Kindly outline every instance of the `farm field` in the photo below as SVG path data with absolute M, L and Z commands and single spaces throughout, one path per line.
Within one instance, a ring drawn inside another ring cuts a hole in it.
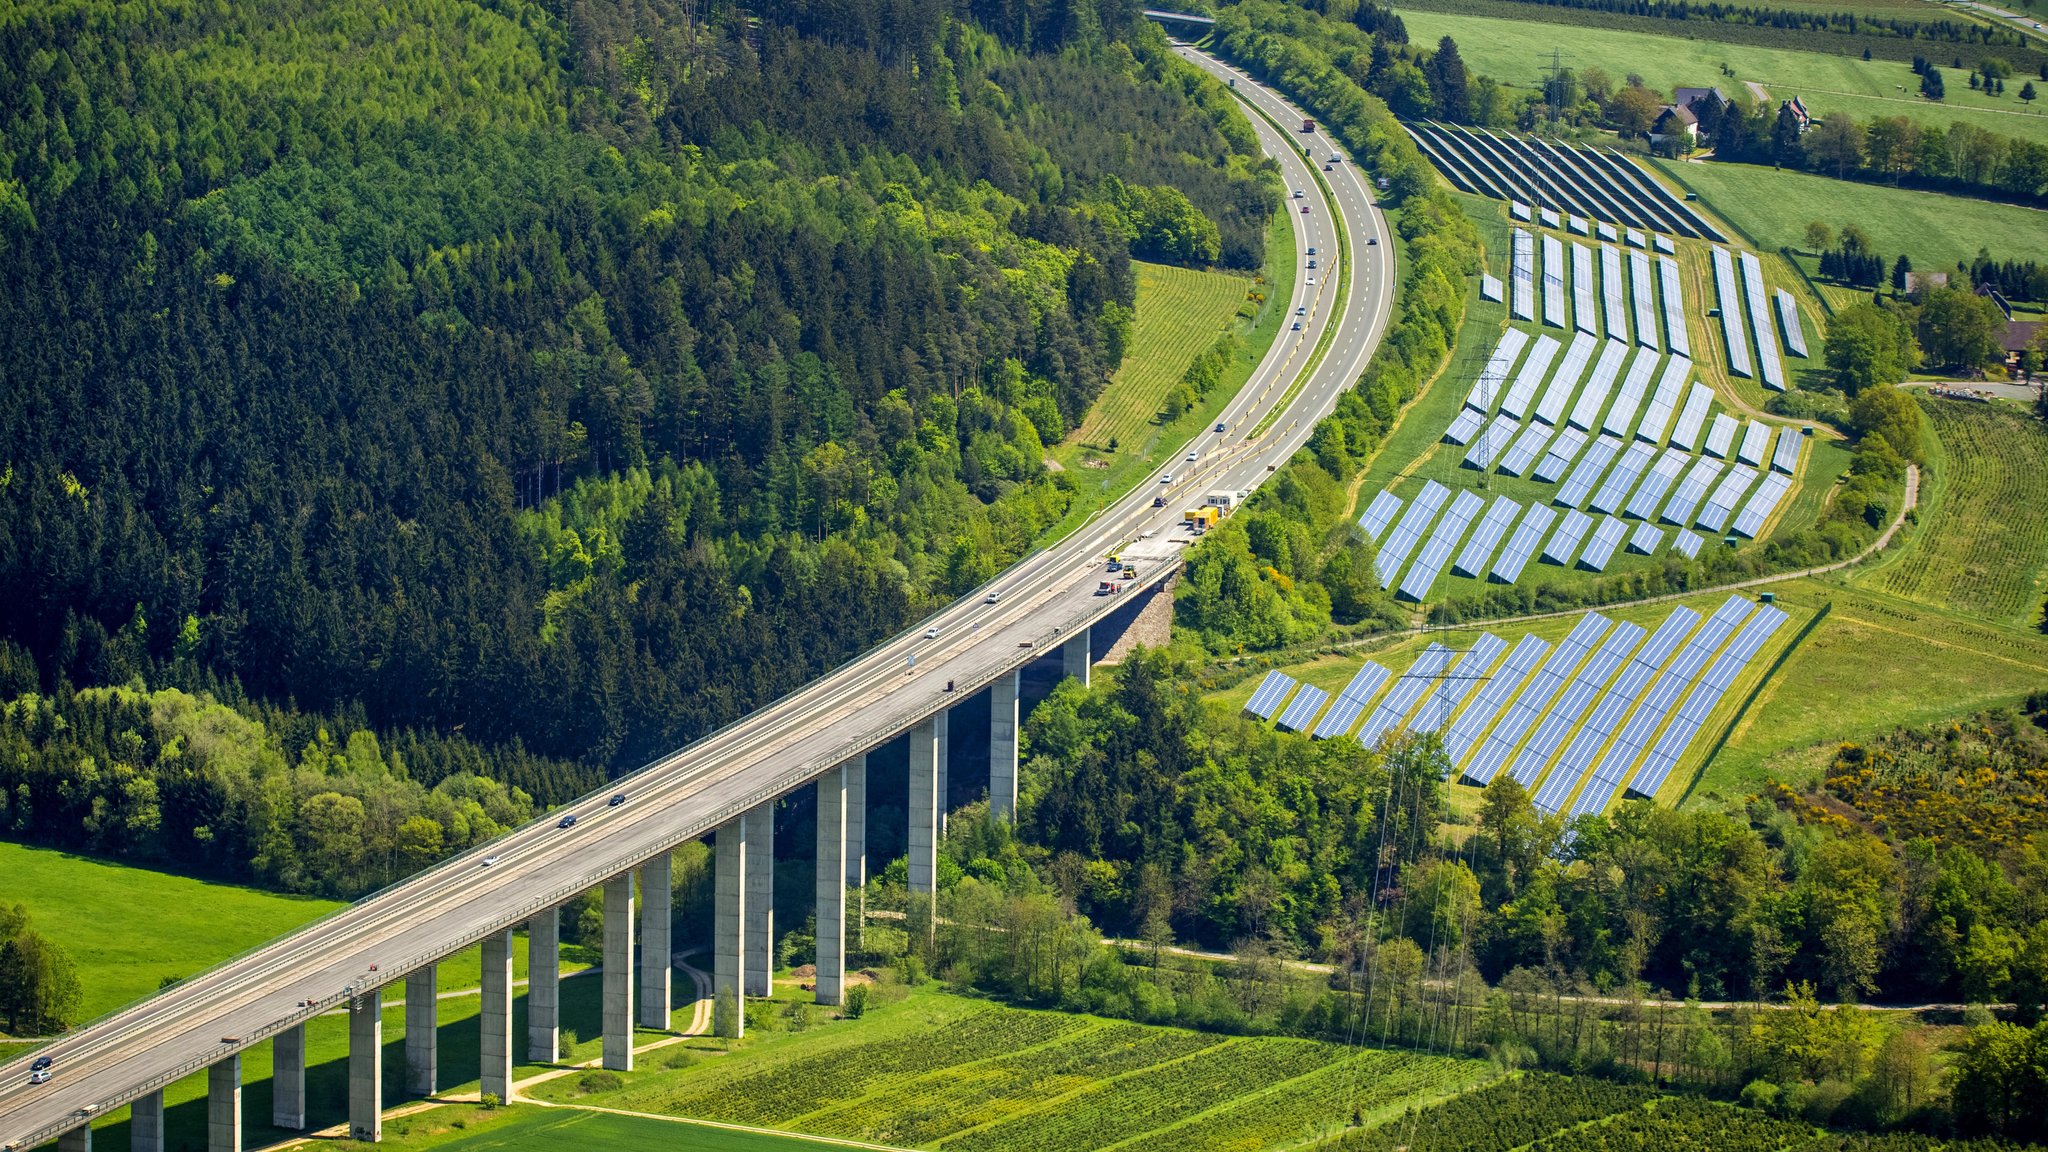
M 898 1003 L 872 1007 L 860 1021 L 830 1021 L 799 1034 L 761 1034 L 728 1054 L 713 1041 L 685 1041 L 677 1065 L 623 1075 L 622 1088 L 588 1093 L 576 1077 L 550 1082 L 535 1092 L 542 1100 L 675 1115 L 898 1146 L 981 1152 L 1104 1147 L 1129 1141 L 1132 1148 L 1251 1149 L 1291 1143 L 1344 1125 L 1353 1114 L 1376 1118 L 1455 1093 L 1490 1077 L 1490 1067 L 1479 1061 L 1370 1051 L 1283 1037 L 1231 1037 L 1060 1013 L 1013 1009 L 922 987 Z
M 793 1135 L 747 1131 L 683 1123 L 670 1119 L 568 1109 L 519 1108 L 491 1113 L 468 1107 L 451 1107 L 387 1121 L 382 1145 L 358 1145 L 349 1141 L 337 1141 L 337 1147 L 440 1149 L 450 1152 L 555 1152 L 568 1147 L 584 1152 L 636 1152 L 653 1147 L 676 1152 L 798 1152 L 833 1146 Z
M 1889 260 L 1903 251 L 1917 268 L 1947 268 L 1985 248 L 1997 255 L 2048 250 L 2048 211 L 1923 191 L 1878 186 L 1753 165 L 1654 160 L 1651 165 L 1699 194 L 1709 208 L 1748 234 L 1763 250 L 1803 249 L 1806 224 L 1819 219 L 1835 229 L 1853 221 Z
M 2048 505 L 2048 475 L 2041 466 L 2048 457 L 2048 432 L 2039 421 L 2006 407 L 1923 397 L 1939 449 L 1931 484 L 1924 485 L 1915 544 L 1867 575 L 1864 582 L 1900 596 L 2004 624 L 2026 627 L 2041 620 L 2044 570 L 2048 570 L 2048 522 L 2041 513 Z
M 1401 13 L 1413 42 L 1433 44 L 1445 34 L 1454 37 L 1468 66 L 1513 87 L 1538 88 L 1552 46 L 1565 50 L 1572 68 L 1598 67 L 1617 79 L 1634 73 L 1667 95 L 1673 87 L 1720 85 L 1724 91 L 1750 81 L 1765 85 L 1774 101 L 1798 95 L 1816 117 L 1840 110 L 1860 119 L 1901 115 L 1926 123 L 1966 122 L 1999 134 L 2048 143 L 2048 112 L 2024 108 L 2015 94 L 1995 99 L 1970 90 L 1960 74 L 1949 83 L 1945 102 L 1936 104 L 1909 94 L 1917 82 L 1908 64 L 1789 49 L 1736 44 L 1605 28 L 1553 25 L 1497 18 L 1403 9 Z

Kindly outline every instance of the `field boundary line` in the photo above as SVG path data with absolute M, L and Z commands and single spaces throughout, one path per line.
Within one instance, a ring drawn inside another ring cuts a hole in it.
M 871 1150 L 875 1152 L 910 1152 L 902 1147 L 804 1133 L 678 1116 L 636 1111 L 592 1105 L 562 1104 L 534 1101 L 538 1107 L 622 1116 L 727 1131 L 805 1141 L 835 1146 Z

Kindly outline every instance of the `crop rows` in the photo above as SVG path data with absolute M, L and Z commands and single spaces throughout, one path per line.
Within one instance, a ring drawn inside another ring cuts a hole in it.
M 630 1093 L 619 1102 L 621 1107 L 759 1126 L 776 1126 L 834 1103 L 856 1099 L 883 1082 L 1002 1055 L 1045 1042 L 1089 1025 L 1081 1018 L 1003 1008 L 992 1008 L 972 1014 L 916 1041 L 881 1039 L 801 1056 L 767 1067 L 749 1066 L 708 1084 L 693 1077 L 688 1094 L 661 1093 L 658 1100 L 637 1099 Z
M 1354 1113 L 1366 1115 L 1404 1099 L 1442 1095 L 1471 1080 L 1483 1066 L 1452 1058 L 1368 1052 L 1273 1090 L 1244 1098 L 1228 1106 L 1118 1148 L 1116 1152 L 1250 1152 L 1280 1144 L 1294 1143 L 1349 1122 Z
M 1238 1095 L 1302 1075 L 1342 1059 L 1348 1051 L 1340 1046 L 1290 1038 L 1237 1039 L 1158 1069 L 1135 1073 L 1065 1100 L 1059 1108 L 1032 1113 L 947 1140 L 940 1146 L 950 1152 L 1007 1152 L 1014 1149 L 1046 1150 L 1099 1148 L 1177 1123 Z
M 1920 521 L 1919 538 L 1899 563 L 1885 570 L 1881 581 L 1887 590 L 1925 602 L 1949 606 L 2003 621 L 2029 617 L 2038 608 L 2037 583 L 2048 557 L 2048 520 L 2038 513 L 2048 501 L 2048 472 L 2040 464 L 2048 455 L 2048 436 L 2035 421 L 1988 406 L 1959 401 L 1936 401 L 1926 406 L 1943 448 L 1948 470 L 1939 504 Z
M 1224 1042 L 1222 1037 L 1134 1024 L 1116 1024 L 1089 1030 L 1042 1049 L 1002 1057 L 968 1067 L 956 1067 L 896 1085 L 886 1091 L 839 1108 L 805 1117 L 797 1126 L 805 1132 L 907 1146 L 927 1144 L 961 1131 L 1032 1109 L 1056 1097 L 1118 1075 L 1183 1057 Z
M 1692 1098 L 1666 1097 L 1647 1109 L 1623 1111 L 1602 1122 L 1588 1124 L 1559 1133 L 1533 1145 L 1531 1152 L 1762 1152 L 1803 1152 L 1820 1144 L 1821 1136 L 1809 1125 L 1771 1118 L 1758 1112 Z
M 1600 1080 L 1541 1074 L 1533 1074 L 1499 1082 L 1412 1113 L 1343 1140 L 1342 1152 L 1389 1152 L 1405 1146 L 1410 1152 L 1479 1152 L 1517 1148 L 1579 1124 L 1643 1105 L 1657 1097 L 1653 1091 Z

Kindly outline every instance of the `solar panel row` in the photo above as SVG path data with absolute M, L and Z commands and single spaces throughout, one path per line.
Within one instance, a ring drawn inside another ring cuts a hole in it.
M 1753 377 L 1755 372 L 1740 300 L 1738 296 L 1733 262 L 1726 248 L 1715 246 L 1712 257 L 1720 309 L 1720 314 L 1731 372 L 1742 377 Z
M 1780 432 L 1772 457 L 1771 467 L 1775 470 L 1786 473 L 1795 473 L 1801 452 L 1803 437 L 1788 429 Z
M 1421 539 L 1421 534 L 1449 497 L 1449 489 L 1431 479 L 1413 499 L 1375 559 L 1376 573 L 1380 576 L 1382 589 L 1390 586 L 1399 570 Z
M 1375 496 L 1357 523 L 1368 536 L 1376 541 L 1392 522 L 1402 505 L 1402 501 L 1389 490 L 1384 490 Z
M 1531 474 L 1534 479 L 1545 482 L 1554 482 L 1566 472 L 1588 441 L 1586 434 L 1568 427 L 1559 431 Z
M 1366 662 L 1346 686 L 1318 724 L 1313 734 L 1315 738 L 1326 739 L 1341 736 L 1349 732 L 1367 705 L 1392 675 L 1388 669 L 1375 663 Z
M 1628 331 L 1620 250 L 1611 244 L 1603 244 L 1601 248 L 1603 301 L 1606 329 L 1611 338 L 1628 339 Z
M 1579 724 L 1605 684 L 1614 676 L 1645 634 L 1637 624 L 1626 622 L 1617 625 L 1574 677 L 1566 683 L 1552 707 L 1547 710 L 1509 769 L 1510 775 L 1526 788 L 1534 786 L 1571 731 Z M 1546 776 L 1532 799 L 1536 807 L 1547 812 L 1557 812 L 1577 779 L 1559 771 Z
M 1703 456 L 1696 457 L 1682 478 L 1660 517 L 1662 521 L 1683 526 L 1690 522 L 1693 513 L 1708 494 L 1719 477 L 1724 464 Z
M 1480 292 L 1483 300 L 1497 302 L 1503 301 L 1505 297 L 1505 291 L 1503 282 L 1489 273 L 1482 272 L 1480 279 Z
M 1580 559 L 1580 563 L 1594 571 L 1603 571 L 1615 551 L 1627 534 L 1627 526 L 1624 521 L 1610 515 L 1601 521 L 1590 538 Z
M 1754 539 L 1760 535 L 1766 523 L 1790 488 L 1791 479 L 1783 474 L 1773 472 L 1767 474 L 1736 516 L 1732 528 L 1735 533 Z
M 1455 445 L 1466 445 L 1486 422 L 1486 414 L 1474 408 L 1467 407 L 1462 408 L 1444 434 L 1443 439 Z
M 1535 316 L 1533 270 L 1534 238 L 1527 230 L 1515 229 L 1512 236 L 1510 313 L 1518 319 L 1533 320 Z M 1528 219 L 1525 213 L 1521 218 Z
M 1590 447 L 1572 470 L 1554 501 L 1568 506 L 1575 506 L 1585 503 L 1592 490 L 1622 448 L 1622 441 L 1617 437 L 1601 436 Z
M 1451 553 L 1483 506 L 1483 501 L 1471 491 L 1461 490 L 1401 582 L 1397 593 L 1418 602 L 1424 599 L 1430 587 L 1448 562 Z
M 1293 678 L 1277 670 L 1269 672 L 1247 701 L 1246 710 L 1261 719 L 1270 718 L 1275 710 L 1297 683 Z
M 1503 414 L 1495 417 L 1483 432 L 1473 440 L 1464 457 L 1463 465 L 1483 471 L 1490 467 L 1494 459 L 1506 450 L 1517 429 L 1517 421 Z
M 1647 521 L 1638 525 L 1630 537 L 1627 550 L 1635 553 L 1645 555 L 1653 554 L 1662 545 L 1664 532 L 1654 524 Z
M 1652 519 L 1664 497 L 1678 479 L 1690 458 L 1682 450 L 1667 447 L 1656 459 L 1627 502 L 1626 512 L 1630 517 L 1647 521 Z
M 1623 665 L 1618 676 L 1603 691 L 1561 755 L 1551 777 L 1568 781 L 1552 791 L 1560 805 L 1583 780 L 1582 806 L 1574 806 L 1571 814 L 1602 809 L 1622 780 L 1594 778 L 1598 753 L 1623 726 L 1629 710 L 1642 696 L 1671 653 L 1700 620 L 1696 612 L 1681 606 L 1668 615 L 1638 652 Z
M 1574 326 L 1580 330 L 1589 333 L 1596 332 L 1597 311 L 1595 306 L 1592 250 L 1583 244 L 1573 243 L 1572 248 L 1574 311 Z
M 1658 353 L 1646 350 L 1636 355 L 1630 365 L 1619 392 L 1602 418 L 1601 430 L 1620 436 L 1628 436 L 1638 411 L 1646 397 L 1651 379 L 1656 370 L 1659 359 Z
M 1445 674 L 1430 697 L 1419 710 L 1412 728 L 1419 733 L 1435 732 L 1440 730 L 1486 678 L 1494 663 L 1506 646 L 1504 641 L 1489 633 L 1482 633 L 1473 644 Z
M 1507 496 L 1501 495 L 1494 498 L 1471 537 L 1452 563 L 1452 572 L 1462 576 L 1476 578 L 1485 572 L 1487 563 L 1521 510 L 1521 506 Z
M 1736 451 L 1737 460 L 1747 464 L 1761 465 L 1771 436 L 1770 427 L 1752 418 L 1744 428 L 1741 441 Z
M 1697 446 L 1700 432 L 1711 405 L 1713 392 L 1704 385 L 1694 381 L 1670 438 L 1671 443 L 1689 451 Z
M 1564 278 L 1564 254 L 1562 244 L 1555 236 L 1543 235 L 1542 240 L 1543 259 L 1542 271 L 1544 322 L 1557 327 L 1565 327 Z M 1554 227 L 1554 223 L 1546 219 L 1546 223 Z
M 1592 518 L 1576 509 L 1567 509 L 1561 517 L 1557 528 L 1542 550 L 1541 557 L 1561 566 L 1569 566 L 1576 554 L 1579 546 L 1594 524 Z
M 1545 505 L 1533 503 L 1528 507 L 1502 553 L 1492 566 L 1491 578 L 1504 583 L 1513 583 L 1534 554 L 1538 545 L 1556 518 L 1555 512 Z
M 1559 341 L 1547 335 L 1538 337 L 1501 401 L 1500 411 L 1520 419 L 1526 415 L 1537 388 L 1541 383 L 1562 346 Z
M 1657 731 L 1684 692 L 1751 609 L 1749 603 L 1740 597 L 1729 597 L 1687 641 L 1675 660 L 1658 675 L 1621 728 L 1619 735 L 1594 766 L 1592 776 L 1606 786 L 1597 808 L 1583 803 L 1574 806 L 1574 812 L 1603 810 L 1607 801 L 1649 747 Z
M 1482 413 L 1490 412 L 1507 380 L 1508 372 L 1529 342 L 1529 334 L 1519 329 L 1509 328 L 1503 334 L 1465 400 L 1466 407 L 1479 409 Z
M 1731 414 L 1723 412 L 1715 415 L 1709 427 L 1703 450 L 1706 454 L 1726 459 L 1739 423 Z
M 1778 353 L 1778 340 L 1773 326 L 1759 260 L 1754 253 L 1744 250 L 1739 255 L 1751 325 L 1755 333 L 1761 378 L 1766 387 L 1783 392 L 1786 386 L 1781 360 Z
M 1751 616 L 1709 670 L 1687 694 L 1676 715 L 1658 739 L 1628 788 L 1630 794 L 1653 798 L 1677 764 L 1685 750 L 1744 667 L 1787 618 L 1784 612 L 1772 606 L 1764 606 Z
M 1786 345 L 1793 354 L 1803 358 L 1809 355 L 1795 300 L 1789 292 L 1779 288 L 1776 293 L 1777 307 Z
M 1554 428 L 1535 422 L 1530 422 L 1521 431 L 1498 462 L 1497 470 L 1505 475 L 1520 476 L 1539 458 L 1555 434 Z
M 1678 263 L 1668 256 L 1660 256 L 1659 261 L 1663 292 L 1663 301 L 1669 348 L 1674 354 L 1690 358 L 1691 352 L 1683 303 L 1683 296 Z
M 1626 343 L 1610 340 L 1605 343 L 1588 381 L 1572 407 L 1568 420 L 1571 425 L 1586 430 L 1593 429 L 1602 412 L 1607 409 L 1620 371 L 1631 349 Z
M 1368 717 L 1356 735 L 1359 742 L 1368 747 L 1376 747 L 1383 737 L 1400 727 L 1410 712 L 1426 693 L 1436 677 L 1441 675 L 1450 655 L 1450 650 L 1440 643 L 1432 643 L 1407 671 L 1394 680 L 1393 686 Z
M 1659 347 L 1654 297 L 1654 288 L 1648 256 L 1641 251 L 1631 251 L 1629 255 L 1631 285 L 1633 292 L 1635 333 L 1637 343 L 1653 349 Z
M 1655 443 L 1662 442 L 1674 418 L 1692 369 L 1690 360 L 1675 355 L 1665 361 L 1663 370 L 1642 421 L 1636 432 L 1636 437 Z
M 1558 424 L 1599 342 L 1596 337 L 1581 333 L 1575 336 L 1566 353 L 1565 360 L 1553 374 L 1534 412 L 1535 418 L 1551 425 Z
M 1298 732 L 1305 730 L 1328 699 L 1328 694 L 1324 689 L 1304 684 L 1275 723 L 1283 730 Z
M 1705 505 L 1695 521 L 1696 525 L 1711 532 L 1722 532 L 1743 494 L 1756 479 L 1756 470 L 1745 465 L 1736 464 L 1732 466 L 1709 496 Z
M 1620 462 L 1592 496 L 1588 507 L 1594 512 L 1611 513 L 1620 509 L 1629 493 L 1657 454 L 1656 446 L 1640 441 L 1630 443 Z
M 1462 763 L 1488 727 L 1551 647 L 1548 642 L 1526 633 L 1510 652 L 1499 670 L 1478 686 L 1478 692 L 1469 706 L 1457 716 L 1445 733 L 1443 742 L 1447 758 L 1454 767 Z
M 1481 786 L 1491 782 L 1522 742 L 1529 729 L 1543 716 L 1551 703 L 1612 623 L 1597 613 L 1588 613 L 1546 658 L 1525 687 L 1511 701 L 1501 719 L 1486 736 L 1465 775 Z
M 1675 550 L 1690 559 L 1696 559 L 1701 548 L 1704 543 L 1704 539 L 1692 530 L 1680 528 L 1676 533 L 1673 544 Z

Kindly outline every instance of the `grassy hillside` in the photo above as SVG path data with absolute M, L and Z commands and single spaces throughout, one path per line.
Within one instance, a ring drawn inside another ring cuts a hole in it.
M 1699 194 L 1710 208 L 1746 232 L 1764 249 L 1803 248 L 1806 224 L 1817 219 L 1837 228 L 1852 222 L 1864 230 L 1885 255 L 1907 254 L 1916 268 L 1940 269 L 1974 256 L 1981 247 L 2003 256 L 2048 251 L 2048 211 L 1935 193 L 1842 181 L 1815 175 L 1752 165 L 1652 161 L 1657 168 Z
M 671 1119 L 582 1111 L 526 1109 L 487 1113 L 474 1109 L 439 1109 L 419 1117 L 387 1123 L 385 1147 L 446 1149 L 450 1152 L 554 1152 L 567 1146 L 588 1152 L 635 1152 L 656 1147 L 672 1152 L 792 1152 L 831 1146 L 797 1136 L 684 1123 Z M 462 1127 L 453 1127 L 447 1122 L 460 1119 Z
M 1137 276 L 1136 318 L 1132 340 L 1126 359 L 1079 427 L 1070 436 L 1059 455 L 1074 456 L 1084 452 L 1106 453 L 1112 438 L 1124 449 L 1147 453 L 1160 430 L 1159 416 L 1168 392 L 1178 383 L 1194 358 L 1214 343 L 1233 321 L 1254 285 L 1247 277 L 1166 265 L 1139 263 L 1134 265 Z

